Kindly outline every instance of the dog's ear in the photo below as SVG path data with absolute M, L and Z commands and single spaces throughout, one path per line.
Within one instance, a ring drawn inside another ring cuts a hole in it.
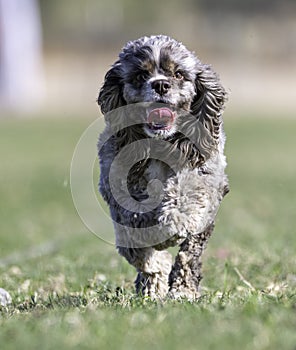
M 106 74 L 104 82 L 102 87 L 100 90 L 99 95 L 97 101 L 101 108 L 102 113 L 105 114 L 112 110 L 122 106 L 126 105 L 126 102 L 123 96 L 123 83 L 121 73 L 121 64 L 118 60 Z
M 195 82 L 196 94 L 191 105 L 191 112 L 204 126 L 208 130 L 213 142 L 219 142 L 220 125 L 222 121 L 222 114 L 227 97 L 225 90 L 221 84 L 219 78 L 209 65 L 201 65 L 201 70 L 197 73 Z

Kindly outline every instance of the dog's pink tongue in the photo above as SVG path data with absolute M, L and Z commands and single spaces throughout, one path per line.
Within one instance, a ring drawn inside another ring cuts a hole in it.
M 168 108 L 156 108 L 158 109 L 153 109 L 149 114 L 148 119 L 148 123 L 168 123 L 174 120 L 174 115 L 172 111 Z

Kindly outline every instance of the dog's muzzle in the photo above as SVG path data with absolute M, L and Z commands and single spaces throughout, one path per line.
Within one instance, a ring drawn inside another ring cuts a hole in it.
M 152 89 L 161 96 L 165 95 L 170 90 L 171 86 L 170 82 L 168 80 L 162 79 L 156 79 L 158 80 L 154 80 L 151 84 Z
M 147 119 L 148 127 L 152 130 L 170 130 L 173 125 L 175 118 L 176 115 L 174 111 L 167 107 L 160 107 L 162 108 L 157 108 L 150 110 Z

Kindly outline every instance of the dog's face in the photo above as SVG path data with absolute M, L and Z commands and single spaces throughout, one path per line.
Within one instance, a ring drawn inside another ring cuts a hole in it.
M 178 119 L 178 114 L 190 111 L 191 102 L 196 93 L 195 81 L 197 70 L 197 60 L 194 55 L 190 52 L 180 43 L 166 37 L 154 37 L 150 38 L 143 38 L 138 41 L 129 43 L 119 57 L 122 66 L 123 96 L 127 104 L 145 102 L 146 108 L 146 122 L 144 126 L 144 130 L 149 136 L 153 137 L 157 136 L 166 137 L 174 133 Z
M 106 113 L 121 106 L 140 103 L 145 107 L 141 117 L 144 130 L 148 136 L 166 138 L 174 134 L 182 122 L 182 116 L 191 113 L 197 116 L 206 111 L 205 116 L 214 117 L 221 110 L 224 100 L 224 91 L 218 82 L 217 77 L 210 67 L 201 63 L 193 53 L 187 50 L 183 44 L 168 37 L 160 35 L 161 36 L 144 37 L 126 44 L 119 56 L 119 60 L 115 63 L 106 75 L 104 84 L 100 92 L 98 102 L 101 106 L 102 112 Z

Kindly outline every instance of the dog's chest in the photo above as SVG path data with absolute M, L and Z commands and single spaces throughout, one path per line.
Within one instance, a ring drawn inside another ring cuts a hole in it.
M 172 174 L 171 170 L 165 163 L 155 159 L 150 159 L 146 165 L 144 171 L 134 172 L 132 178 L 129 178 L 128 185 L 129 191 L 133 198 L 135 198 L 140 201 L 147 199 L 153 192 L 158 192 L 160 183 L 164 186 L 166 184 L 167 180 Z M 155 182 L 152 180 L 157 180 L 160 182 Z M 148 193 L 148 187 L 149 189 L 150 195 Z
M 168 178 L 171 174 L 171 169 L 163 162 L 159 160 L 153 159 L 149 160 L 149 164 L 145 170 L 144 175 L 145 179 L 147 183 L 154 179 L 157 179 L 163 183 L 165 183 Z

